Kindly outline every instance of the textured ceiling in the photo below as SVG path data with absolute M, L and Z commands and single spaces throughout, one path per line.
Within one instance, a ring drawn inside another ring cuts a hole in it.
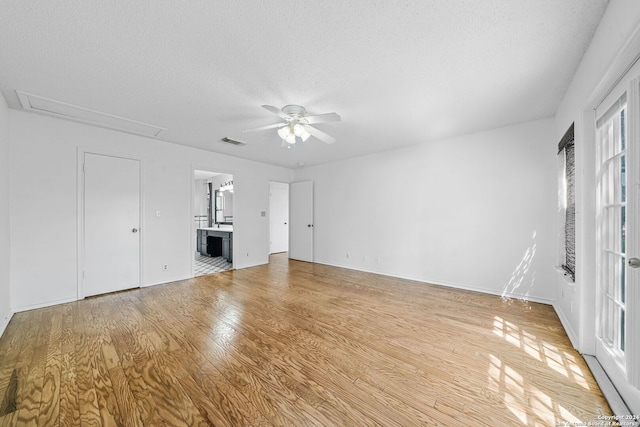
M 165 128 L 158 139 L 289 167 L 321 163 L 491 128 L 552 116 L 558 105 L 606 7 L 606 0 L 396 0 L 306 1 L 284 0 L 249 1 L 175 0 L 0 0 L 0 88 L 11 108 L 22 108 L 14 91 L 18 90 Z M 278 118 L 260 107 L 263 103 L 272 105 L 301 104 L 312 114 L 338 112 L 344 121 L 316 126 L 338 140 L 327 146 L 313 137 L 293 150 L 282 149 L 275 130 L 243 134 L 241 130 L 279 122 Z M 239 148 L 219 141 L 224 136 L 249 143 Z

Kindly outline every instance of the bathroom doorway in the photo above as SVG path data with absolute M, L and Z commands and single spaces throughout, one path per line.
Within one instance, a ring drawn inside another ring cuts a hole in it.
M 192 236 L 194 240 L 193 265 L 193 276 L 196 277 L 216 273 L 233 269 L 233 239 L 234 225 L 233 221 L 234 203 L 234 194 L 233 175 L 228 173 L 216 172 L 198 169 L 193 170 L 193 213 Z

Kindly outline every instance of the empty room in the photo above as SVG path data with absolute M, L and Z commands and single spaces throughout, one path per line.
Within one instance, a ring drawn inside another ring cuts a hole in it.
M 48 1 L 0 0 L 0 426 L 180 426 L 203 425 L 228 426 L 637 426 L 640 420 L 640 5 L 636 0 L 539 0 L 311 1 Z

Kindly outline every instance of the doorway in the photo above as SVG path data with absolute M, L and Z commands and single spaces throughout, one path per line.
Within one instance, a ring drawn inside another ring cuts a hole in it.
M 233 174 L 197 169 L 193 169 L 193 188 L 192 209 L 193 213 L 192 236 L 194 242 L 193 261 L 193 276 L 196 277 L 225 271 L 233 269 L 234 197 Z
M 288 252 L 289 244 L 289 184 L 280 182 L 269 181 L 269 254 Z
M 101 154 L 83 152 L 80 157 L 81 161 L 82 181 L 81 203 L 82 209 L 81 242 L 82 254 L 81 261 L 79 298 L 140 287 L 140 264 L 141 184 L 141 169 L 140 160 Z

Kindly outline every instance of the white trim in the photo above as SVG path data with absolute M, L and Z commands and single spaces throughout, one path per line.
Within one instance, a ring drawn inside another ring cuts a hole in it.
M 78 146 L 77 151 L 77 222 L 77 287 L 76 300 L 84 299 L 83 275 L 84 265 L 84 158 L 85 154 L 93 154 L 120 158 L 138 161 L 140 166 L 139 174 L 140 184 L 140 188 L 139 213 L 140 217 L 139 222 L 140 243 L 139 248 L 139 288 L 144 282 L 144 237 L 146 230 L 144 203 L 144 161 L 141 157 L 127 153 L 116 152 L 105 150 L 82 147 Z
M 578 336 L 572 327 L 570 322 L 565 315 L 563 310 L 554 302 L 552 305 L 562 325 L 574 348 L 574 349 L 578 350 L 579 346 L 579 338 Z
M 49 301 L 41 303 L 14 308 L 13 310 L 15 313 L 27 311 L 37 309 L 49 307 L 58 305 L 77 301 L 77 298 L 65 298 L 57 300 Z
M 6 316 L 4 317 L 0 323 L 0 337 L 1 339 L 11 319 L 15 313 L 15 311 L 10 309 Z
M 611 63 L 585 101 L 575 121 L 576 186 L 577 190 L 576 195 L 576 276 L 579 287 L 579 303 L 580 311 L 578 324 L 579 342 L 578 350 L 584 353 L 595 354 L 595 312 L 596 308 L 595 269 L 595 238 L 596 229 L 595 208 L 595 110 L 623 78 L 639 58 L 640 46 L 640 24 L 638 24 L 610 62 Z
M 624 367 L 618 364 L 614 357 L 608 358 L 596 358 L 605 371 L 607 376 L 615 386 L 617 392 L 631 410 L 636 414 L 640 414 L 640 390 L 632 386 L 627 380 L 627 373 Z M 608 346 L 602 343 L 599 338 L 595 340 L 598 355 L 608 351 Z
M 633 415 L 625 403 L 602 367 L 596 358 L 590 355 L 583 355 L 583 357 L 600 388 L 614 414 L 619 416 L 628 415 Z M 638 426 L 638 422 L 631 424 L 627 424 L 631 427 Z
M 640 136 L 638 119 L 640 112 L 637 82 L 633 88 L 631 84 L 631 79 L 639 74 L 640 66 L 637 62 L 640 45 L 640 24 L 614 59 L 613 63 L 594 90 L 585 105 L 580 118 L 583 143 L 576 146 L 582 149 L 581 177 L 586 182 L 581 187 L 582 208 L 589 221 L 582 224 L 581 230 L 584 240 L 579 248 L 583 250 L 583 256 L 578 259 L 583 266 L 577 270 L 583 271 L 582 293 L 580 318 L 581 352 L 601 355 L 599 362 L 616 385 L 618 391 L 627 401 L 627 405 L 637 413 L 640 413 L 640 391 L 637 387 L 639 382 L 640 368 L 636 365 L 640 351 L 640 340 L 627 339 L 626 353 L 627 361 L 627 370 L 619 368 L 613 358 L 609 359 L 605 346 L 596 338 L 598 334 L 596 327 L 599 321 L 599 292 L 596 285 L 596 273 L 588 274 L 590 268 L 592 272 L 598 263 L 595 258 L 598 253 L 597 229 L 598 203 L 596 195 L 597 188 L 596 175 L 596 155 L 597 145 L 594 110 L 598 107 L 605 109 L 604 101 L 612 102 L 626 90 L 628 96 L 628 128 L 627 160 L 635 163 L 628 163 L 630 169 L 638 171 L 639 167 L 637 150 Z M 634 330 L 639 321 L 640 291 L 632 283 L 627 289 L 627 307 L 631 304 L 632 319 L 627 318 L 627 338 Z M 632 195 L 637 189 L 637 179 L 627 176 L 628 203 L 633 201 L 637 206 L 628 205 L 637 212 L 628 209 L 627 220 L 631 219 L 638 212 L 637 197 Z M 638 247 L 633 248 L 629 245 L 633 243 L 633 238 L 628 242 L 627 255 L 638 256 Z M 638 237 L 638 231 L 632 231 L 627 228 L 628 235 Z M 630 272 L 638 283 L 638 271 Z M 634 280 L 627 276 L 630 284 Z
M 640 210 L 640 77 L 635 77 L 630 83 L 628 101 L 628 117 L 627 170 L 627 236 L 631 236 L 631 239 L 627 239 L 627 246 L 626 250 L 627 260 L 632 257 L 640 257 L 640 222 L 638 218 Z M 627 268 L 626 273 L 627 286 L 626 302 L 627 326 L 626 355 L 627 359 L 626 364 L 629 383 L 638 390 L 640 386 L 640 341 L 636 327 L 640 327 L 640 270 L 632 268 Z
M 483 288 L 466 285 L 456 284 L 449 282 L 443 282 L 410 276 L 394 274 L 385 272 L 360 268 L 352 266 L 339 264 L 321 260 L 314 259 L 313 263 L 321 264 L 336 267 L 369 273 L 395 278 L 423 283 L 429 285 L 433 285 L 481 293 L 483 294 L 499 296 L 504 298 L 515 299 L 553 306 L 553 299 L 535 297 L 519 294 L 504 294 L 503 292 L 490 290 Z

